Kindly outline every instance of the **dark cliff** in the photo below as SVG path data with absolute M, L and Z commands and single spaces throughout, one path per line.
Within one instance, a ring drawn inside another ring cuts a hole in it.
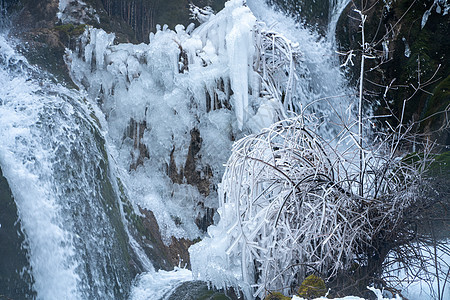
M 450 34 L 450 16 L 439 10 L 433 2 L 428 0 L 414 1 L 408 0 L 394 1 L 387 5 L 385 1 L 376 1 L 370 0 L 364 8 L 367 18 L 365 25 L 365 40 L 369 43 L 371 54 L 375 59 L 366 59 L 365 78 L 364 83 L 367 99 L 375 103 L 379 114 L 389 114 L 388 103 L 395 117 L 390 120 L 394 124 L 398 122 L 403 109 L 403 103 L 406 99 L 404 118 L 406 122 L 418 122 L 413 129 L 419 133 L 423 133 L 445 146 L 450 144 L 450 136 L 448 130 L 442 130 L 449 123 L 448 114 L 450 102 Z M 359 2 L 351 2 L 341 15 L 337 26 L 336 35 L 340 53 L 352 50 L 357 54 L 354 67 L 347 68 L 350 77 L 355 85 L 359 78 L 361 45 L 360 16 L 353 9 L 360 9 Z M 423 19 L 428 10 L 430 14 L 426 22 L 422 28 Z

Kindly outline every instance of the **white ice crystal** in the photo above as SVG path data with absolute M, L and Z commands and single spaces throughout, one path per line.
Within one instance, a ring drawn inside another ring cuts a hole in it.
M 201 146 L 196 164 L 200 177 L 211 179 L 211 187 L 217 184 L 223 172 L 223 164 L 228 158 L 233 140 L 247 132 L 257 131 L 284 117 L 295 108 L 292 96 L 300 85 L 296 67 L 302 72 L 299 45 L 268 29 L 264 23 L 256 22 L 256 18 L 242 0 L 233 0 L 226 3 L 225 8 L 215 15 L 210 15 L 207 21 L 197 28 L 176 26 L 175 31 L 164 28 L 150 35 L 150 43 L 137 45 L 127 44 L 113 45 L 114 34 L 108 34 L 100 29 L 88 28 L 82 37 L 82 46 L 79 53 L 68 53 L 73 80 L 85 88 L 91 100 L 99 104 L 107 119 L 109 135 L 115 143 L 124 170 L 129 169 L 141 154 L 137 144 L 145 145 L 149 155 L 137 169 L 122 180 L 127 186 L 139 186 L 131 189 L 131 198 L 140 205 L 154 212 L 167 243 L 171 242 L 171 236 L 194 238 L 200 234 L 193 220 L 203 212 L 198 202 L 208 203 L 213 207 L 217 207 L 217 200 L 213 201 L 214 194 L 207 197 L 187 182 L 170 183 L 167 168 L 174 163 L 177 171 L 185 167 L 194 129 L 199 131 L 201 139 Z M 135 137 L 126 137 L 126 132 L 139 132 Z M 181 224 L 174 224 L 174 215 L 182 220 Z M 135 124 L 136 131 L 129 128 L 130 124 Z M 208 168 L 213 176 L 204 173 Z M 289 89 L 285 90 L 286 82 Z

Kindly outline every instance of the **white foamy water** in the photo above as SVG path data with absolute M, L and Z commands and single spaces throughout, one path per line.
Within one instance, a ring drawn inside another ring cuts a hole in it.
M 46 107 L 57 105 L 70 111 L 70 107 L 65 107 L 58 97 L 47 93 L 39 83 L 31 78 L 32 71 L 23 56 L 17 54 L 2 34 L 0 38 L 0 59 L 1 63 L 0 74 L 0 163 L 4 175 L 7 179 L 15 198 L 22 227 L 26 233 L 30 256 L 30 263 L 33 270 L 34 288 L 37 292 L 40 299 L 71 299 L 80 298 L 77 289 L 80 279 L 75 270 L 78 266 L 78 262 L 74 258 L 74 246 L 72 242 L 72 234 L 64 229 L 61 213 L 61 206 L 55 195 L 52 175 L 52 167 L 49 162 L 54 155 L 49 146 L 45 136 L 40 129 L 42 125 Z
M 192 274 L 190 270 L 186 269 L 175 268 L 173 271 L 168 271 L 160 270 L 156 272 L 149 272 L 140 274 L 136 279 L 135 285 L 132 291 L 131 299 L 136 300 L 159 299 L 163 299 L 168 296 L 169 296 L 172 291 L 183 282 L 192 280 Z
M 94 113 L 78 91 L 68 89 L 54 82 L 49 74 L 29 65 L 26 59 L 15 51 L 14 42 L 1 35 L 0 40 L 0 164 L 16 202 L 20 223 L 26 237 L 26 243 L 33 280 L 33 287 L 39 299 L 84 299 L 88 298 L 103 299 L 112 298 L 119 299 L 127 297 L 133 275 L 128 260 L 130 256 L 128 243 L 131 239 L 124 228 L 120 205 L 110 172 L 109 161 L 101 132 L 93 117 Z

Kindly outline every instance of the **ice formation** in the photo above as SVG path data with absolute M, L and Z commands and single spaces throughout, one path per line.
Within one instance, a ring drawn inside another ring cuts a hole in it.
M 319 47 L 309 54 L 311 62 L 306 62 L 299 43 L 276 33 L 265 24 L 258 21 L 250 9 L 240 0 L 233 0 L 226 3 L 224 9 L 215 15 L 211 14 L 205 23 L 194 29 L 192 24 L 186 28 L 179 24 L 173 32 L 165 26 L 150 34 L 150 43 L 137 45 L 125 44 L 114 45 L 114 36 L 99 29 L 89 28 L 82 37 L 82 46 L 77 52 L 69 53 L 68 57 L 73 79 L 81 86 L 85 87 L 90 99 L 99 104 L 107 119 L 108 133 L 118 153 L 117 159 L 123 170 L 123 182 L 129 189 L 131 198 L 137 204 L 154 212 L 160 226 L 162 235 L 169 244 L 171 236 L 193 238 L 201 235 L 193 220 L 205 214 L 203 206 L 216 208 L 218 204 L 214 189 L 223 172 L 223 166 L 229 155 L 233 141 L 247 133 L 255 132 L 291 114 L 313 98 L 322 96 L 334 88 L 338 91 L 339 81 L 328 79 L 323 83 L 318 82 L 327 78 L 310 78 L 316 76 L 323 76 L 312 63 Z M 192 161 L 193 145 L 197 135 L 201 138 L 199 153 L 194 153 L 195 165 L 199 180 L 208 186 L 200 188 L 182 173 Z M 313 47 L 305 42 L 305 47 Z
M 364 150 L 364 158 L 358 158 L 357 142 L 352 142 L 353 135 L 351 127 L 355 124 L 351 113 L 343 114 L 336 110 L 336 115 L 343 116 L 341 122 L 343 130 L 332 139 L 317 126 L 311 126 L 314 120 L 321 120 L 320 114 L 304 114 L 297 120 L 287 119 L 257 134 L 242 139 L 236 142 L 219 190 L 220 203 L 219 208 L 220 222 L 208 228 L 208 236 L 189 248 L 194 276 L 208 281 L 218 288 L 232 287 L 243 292 L 246 299 L 262 298 L 268 290 L 287 291 L 301 282 L 294 282 L 300 279 L 311 265 L 318 273 L 323 267 L 329 277 L 332 271 L 336 275 L 339 269 L 346 268 L 357 255 L 358 244 L 370 243 L 373 231 L 387 224 L 372 224 L 369 217 L 371 209 L 368 204 L 366 212 L 357 211 L 356 207 L 364 207 L 358 196 L 358 186 L 354 184 L 358 174 L 356 161 L 365 160 L 367 172 L 360 181 L 367 199 L 376 199 L 378 193 L 393 196 L 385 201 L 386 216 L 379 218 L 385 220 L 402 215 L 402 209 L 417 198 L 415 190 L 421 180 L 418 172 L 412 171 L 406 176 L 412 181 L 399 185 L 391 185 L 398 180 L 396 172 L 402 168 L 400 160 L 395 158 L 390 162 L 383 146 L 372 152 Z M 380 174 L 378 170 L 384 170 L 386 176 L 381 180 L 372 174 Z M 289 97 L 286 92 L 283 104 L 289 106 Z M 342 217 L 345 221 L 334 223 L 336 216 Z M 282 83 L 289 88 L 289 79 Z M 384 209 L 373 209 L 382 214 Z M 333 123 L 332 118 L 327 118 L 328 122 Z M 293 105 L 302 104 L 296 100 Z M 300 93 L 297 88 L 295 96 Z
M 242 0 L 233 0 L 226 3 L 224 9 L 216 14 L 202 14 L 202 23 L 198 28 L 178 26 L 173 31 L 164 26 L 149 36 L 150 44 L 114 44 L 114 35 L 89 27 L 82 37 L 80 48 L 67 56 L 73 78 L 78 85 L 85 88 L 89 99 L 99 105 L 105 116 L 105 126 L 117 161 L 121 169 L 121 179 L 134 203 L 153 212 L 159 224 L 162 237 L 168 245 L 172 237 L 193 239 L 202 235 L 195 222 L 205 214 L 205 207 L 215 209 L 219 205 L 215 189 L 221 177 L 234 140 L 250 133 L 257 132 L 275 122 L 305 110 L 315 113 L 318 119 L 333 118 L 340 103 L 348 101 L 349 97 L 335 97 L 347 93 L 343 86 L 337 63 L 331 53 L 331 44 L 318 38 L 307 29 L 300 28 L 292 21 L 255 2 L 249 2 L 247 7 Z M 205 277 L 199 272 L 194 273 L 199 279 L 222 280 L 222 287 L 239 278 L 234 268 L 225 269 L 227 254 L 223 253 L 224 246 L 220 242 L 210 247 L 207 254 L 192 258 L 193 269 L 211 263 L 216 267 L 209 270 L 216 275 Z M 191 163 L 193 154 L 195 162 L 195 170 L 209 187 L 205 188 L 194 182 L 184 173 Z M 331 96 L 325 105 L 316 99 Z M 199 138 L 200 145 L 197 153 L 193 153 Z M 329 109 L 329 102 L 333 102 L 335 111 Z M 325 132 L 333 129 L 329 126 L 322 126 Z M 255 14 L 269 23 L 260 22 Z M 210 235 L 217 229 L 211 228 Z
M 365 152 L 364 195 L 358 196 L 359 172 L 355 166 L 359 160 L 356 144 L 351 143 L 352 132 L 343 133 L 333 140 L 327 140 L 317 134 L 314 119 L 306 115 L 278 122 L 256 134 L 240 139 L 235 144 L 219 189 L 220 206 L 219 210 L 220 222 L 208 228 L 209 236 L 189 248 L 194 275 L 205 279 L 222 288 L 230 286 L 242 290 L 248 299 L 258 297 L 263 298 L 267 291 L 278 291 L 289 292 L 292 287 L 299 286 L 311 268 L 326 278 L 331 278 L 356 261 L 364 263 L 365 254 L 361 249 L 360 244 L 369 244 L 376 239 L 379 228 L 390 227 L 402 214 L 408 204 L 417 198 L 416 188 L 421 178 L 412 166 L 404 165 L 400 160 L 385 158 L 387 152 Z M 400 185 L 392 184 L 403 178 L 398 169 L 409 179 Z M 385 175 L 382 179 L 373 175 L 378 173 L 383 170 Z M 383 204 L 378 206 L 377 197 L 383 197 Z M 345 148 L 342 152 L 341 142 Z

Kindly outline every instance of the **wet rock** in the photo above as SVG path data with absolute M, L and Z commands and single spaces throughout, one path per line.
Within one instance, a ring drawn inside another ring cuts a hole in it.
M 188 281 L 190 282 L 185 282 L 179 286 L 168 296 L 167 300 L 200 300 L 198 299 L 207 300 L 225 300 L 238 299 L 233 292 L 227 293 L 208 288 L 207 282 L 197 281 Z
M 210 184 L 209 180 L 212 176 L 212 170 L 207 166 L 202 171 L 198 170 L 197 166 L 198 158 L 198 154 L 200 150 L 202 141 L 199 130 L 195 128 L 191 132 L 191 140 L 186 161 L 184 168 L 184 175 L 188 184 L 196 186 L 202 195 L 207 196 L 210 194 Z
M 128 223 L 127 225 L 131 234 L 141 247 L 156 269 L 171 270 L 176 266 L 186 267 L 190 267 L 190 263 L 188 249 L 194 242 L 186 239 L 177 239 L 173 237 L 169 246 L 164 242 L 161 235 L 159 226 L 153 212 L 139 207 L 139 214 L 136 213 L 133 206 L 127 196 L 123 185 L 119 179 L 117 179 L 120 199 L 125 217 Z M 131 264 L 135 264 L 137 269 L 142 269 L 137 260 L 133 259 Z
M 156 269 L 172 270 L 176 266 L 180 265 L 181 266 L 190 268 L 189 252 L 186 250 L 194 243 L 186 239 L 177 239 L 173 237 L 170 245 L 165 245 L 162 240 L 158 224 L 152 212 L 141 208 L 140 211 L 144 216 L 142 219 L 142 224 L 141 231 L 142 229 L 141 243 L 147 255 L 152 261 Z
M 58 22 L 57 16 L 59 1 L 55 0 L 42 0 L 38 1 L 24 0 L 19 1 L 7 1 L 6 6 L 10 15 L 12 26 L 10 34 L 16 38 L 21 40 L 22 42 L 18 44 L 19 50 L 28 60 L 32 64 L 38 65 L 44 70 L 53 75 L 55 80 L 70 87 L 76 87 L 69 75 L 69 71 L 64 61 L 64 57 L 67 38 L 63 38 L 62 32 L 55 27 Z
M 64 61 L 65 49 L 65 45 L 62 43 L 60 33 L 56 30 L 52 28 L 41 28 L 37 29 L 33 29 L 29 31 L 21 33 L 21 40 L 24 41 L 20 50 L 31 64 L 39 65 L 44 70 L 53 75 L 56 81 L 72 88 L 76 88 L 76 86 L 70 78 L 69 71 Z

